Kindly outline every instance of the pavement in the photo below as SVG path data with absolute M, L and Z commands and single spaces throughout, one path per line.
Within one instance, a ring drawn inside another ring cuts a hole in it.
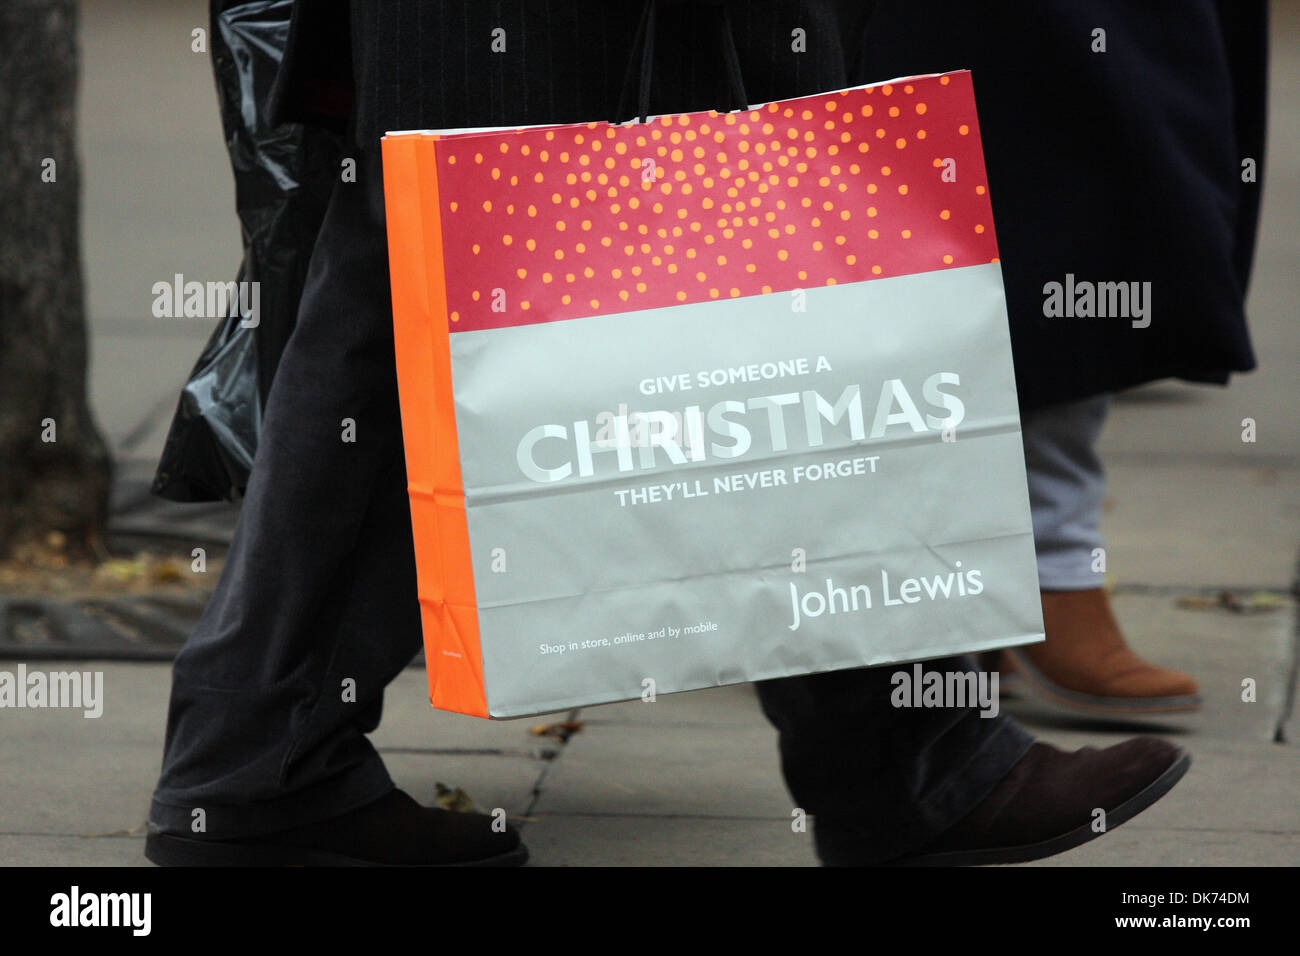
M 1003 703 L 1035 733 L 1058 746 L 1105 745 L 1148 730 L 1169 734 L 1195 756 L 1190 773 L 1164 801 L 1104 838 L 1039 864 L 1045 866 L 1132 866 L 1294 865 L 1300 862 L 1300 725 L 1294 709 L 1298 609 L 1288 594 L 1296 578 L 1300 525 L 1300 423 L 1295 395 L 1300 342 L 1293 328 L 1300 287 L 1295 237 L 1300 230 L 1300 47 L 1280 38 L 1298 35 L 1300 4 L 1274 4 L 1273 113 L 1259 251 L 1249 307 L 1260 369 L 1221 390 L 1161 382 L 1118 399 L 1101 445 L 1110 480 L 1104 523 L 1115 609 L 1135 649 L 1158 663 L 1191 671 L 1200 679 L 1206 706 L 1197 715 L 1118 727 L 1075 718 L 1026 701 Z M 232 277 L 239 258 L 239 235 L 207 58 L 189 51 L 190 30 L 207 22 L 202 1 L 100 0 L 83 4 L 84 84 L 81 113 L 85 193 L 85 251 L 92 333 L 92 400 L 120 458 L 117 526 L 199 534 L 230 527 L 228 509 L 154 505 L 141 498 L 181 383 L 210 330 L 208 323 L 162 322 L 149 316 L 151 282 L 178 272 L 206 278 Z M 792 830 L 792 802 L 781 781 L 773 731 L 761 715 L 752 688 L 744 685 L 499 723 L 430 710 L 421 671 L 411 668 L 390 686 L 384 720 L 374 737 L 400 787 L 431 803 L 438 784 L 462 788 L 480 809 L 502 808 L 522 823 L 535 863 L 544 865 L 815 865 L 810 834 Z M 0 741 L 0 865 L 142 865 L 143 823 L 161 753 L 170 674 L 163 663 L 84 664 L 104 673 L 105 711 L 96 721 L 72 711 L 6 711 Z M 1282 596 L 1279 609 L 1255 614 L 1179 608 L 1177 599 L 1224 589 Z M 566 741 L 536 735 L 533 728 L 561 721 L 582 722 Z M 1258 441 L 1241 442 L 1242 418 L 1256 420 Z M 1258 687 L 1253 702 L 1241 699 L 1247 677 Z

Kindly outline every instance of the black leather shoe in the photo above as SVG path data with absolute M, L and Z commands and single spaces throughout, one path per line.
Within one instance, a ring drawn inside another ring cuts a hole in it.
M 405 793 L 395 789 L 379 800 L 329 820 L 257 837 L 230 841 L 200 839 L 152 830 L 146 838 L 145 856 L 159 866 L 521 866 L 529 857 L 515 827 L 493 828 L 493 816 L 423 807 Z
M 1070 753 L 1038 741 L 979 805 L 925 848 L 880 864 L 892 866 L 962 866 L 1019 863 L 1051 856 L 1095 839 L 1140 813 L 1170 791 L 1191 765 L 1190 754 L 1162 739 L 1143 735 L 1101 750 L 1089 746 Z M 848 828 L 822 826 L 818 819 L 818 849 L 825 865 L 859 865 L 870 860 L 869 847 Z

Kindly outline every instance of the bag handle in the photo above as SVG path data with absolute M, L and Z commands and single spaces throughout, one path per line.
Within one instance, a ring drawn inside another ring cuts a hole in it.
M 625 116 L 634 77 L 637 77 L 637 115 L 639 122 L 644 123 L 648 120 L 657 14 L 660 0 L 646 0 L 638 25 L 615 117 L 615 122 L 622 122 L 621 117 Z M 732 97 L 740 110 L 749 108 L 726 0 L 715 0 L 707 4 L 713 8 L 715 24 L 721 45 L 727 79 Z

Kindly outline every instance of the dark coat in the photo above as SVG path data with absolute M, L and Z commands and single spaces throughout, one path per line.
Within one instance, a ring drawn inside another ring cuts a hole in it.
M 758 103 L 911 74 L 972 69 L 1005 282 L 1021 404 L 1027 410 L 1168 377 L 1218 383 L 1255 365 L 1242 311 L 1254 244 L 1262 174 L 1266 61 L 1266 7 L 1262 0 L 1039 0 L 999 3 L 832 0 L 731 0 L 730 18 L 748 99 Z M 279 116 L 342 126 L 348 120 L 359 145 L 371 149 L 385 130 L 626 119 L 616 115 L 642 4 L 631 0 L 359 0 L 348 14 L 347 0 L 306 0 L 297 4 L 286 63 L 276 87 Z M 713 3 L 659 1 L 651 92 L 654 113 L 730 107 Z M 1150 325 L 1136 329 L 1130 319 L 1045 317 L 1045 286 L 1069 276 L 1080 282 L 1151 282 Z M 492 30 L 505 29 L 506 51 L 491 52 Z M 807 53 L 791 50 L 794 29 L 806 31 Z M 1257 182 L 1242 182 L 1244 159 L 1256 161 Z M 1105 31 L 1105 52 L 1093 52 L 1098 28 Z

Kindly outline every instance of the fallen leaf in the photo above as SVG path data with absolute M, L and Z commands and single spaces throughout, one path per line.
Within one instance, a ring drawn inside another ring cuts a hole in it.
M 551 724 L 536 725 L 530 728 L 530 733 L 535 736 L 548 737 L 563 742 L 567 741 L 572 735 L 580 731 L 583 726 L 583 721 L 564 721 Z
M 154 582 L 158 583 L 181 580 L 182 574 L 180 569 L 177 563 L 169 559 L 165 559 L 157 564 L 153 569 L 152 577 Z
M 459 787 L 451 788 L 440 782 L 435 782 L 436 804 L 449 811 L 465 813 L 474 812 L 475 808 L 473 801 L 465 791 Z
M 1177 599 L 1176 606 L 1183 609 L 1204 611 L 1220 609 L 1242 614 L 1264 613 L 1274 611 L 1284 606 L 1286 602 L 1281 596 L 1270 592 L 1260 591 L 1243 597 L 1226 590 L 1212 596 L 1185 596 Z
M 147 571 L 144 561 L 139 560 L 117 559 L 111 559 L 99 565 L 94 572 L 97 578 L 110 580 L 122 583 L 128 583 L 137 579 Z

